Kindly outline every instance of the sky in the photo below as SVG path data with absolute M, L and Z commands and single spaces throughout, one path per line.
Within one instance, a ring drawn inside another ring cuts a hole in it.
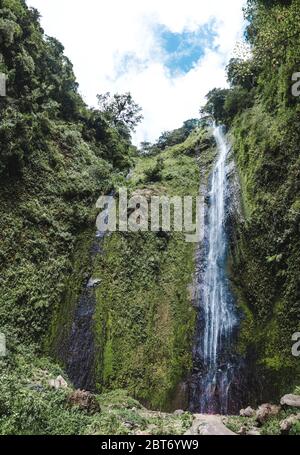
M 153 142 L 160 136 L 161 132 L 180 127 L 185 120 L 199 116 L 199 107 L 205 103 L 205 96 L 212 88 L 226 86 L 225 66 L 233 55 L 236 43 L 242 39 L 244 25 L 242 9 L 245 0 L 84 0 L 27 0 L 27 4 L 38 9 L 42 15 L 41 22 L 46 34 L 57 38 L 65 46 L 65 53 L 73 63 L 81 94 L 88 105 L 97 107 L 96 95 L 104 92 L 119 93 L 131 92 L 135 101 L 143 108 L 144 121 L 138 127 L 133 139 L 135 144 L 145 141 Z

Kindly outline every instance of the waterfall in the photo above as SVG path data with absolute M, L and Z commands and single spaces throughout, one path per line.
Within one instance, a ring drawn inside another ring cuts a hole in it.
M 230 291 L 226 270 L 227 249 L 226 218 L 226 195 L 227 189 L 226 162 L 228 151 L 228 147 L 221 127 L 214 127 L 214 135 L 219 153 L 217 161 L 212 172 L 205 225 L 204 246 L 199 261 L 204 262 L 198 281 L 198 307 L 199 312 L 197 328 L 197 338 L 195 350 L 196 366 L 193 379 L 191 403 L 192 409 L 202 413 L 217 413 L 226 414 L 228 410 L 228 403 L 230 387 L 234 377 L 234 358 L 232 346 L 233 334 L 238 322 L 233 297 Z

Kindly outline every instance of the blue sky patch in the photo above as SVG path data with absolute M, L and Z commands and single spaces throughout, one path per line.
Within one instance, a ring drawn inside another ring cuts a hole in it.
M 214 39 L 216 35 L 214 27 L 214 23 L 213 21 L 201 27 L 196 32 L 184 31 L 181 33 L 174 33 L 165 27 L 163 26 L 157 26 L 156 33 L 160 36 L 161 46 L 165 55 L 165 65 L 172 73 L 176 72 L 185 73 L 189 72 L 203 56 L 206 48 L 213 48 Z
M 153 30 L 161 51 L 157 54 L 153 53 L 150 58 L 154 61 L 156 60 L 163 64 L 169 70 L 171 78 L 181 74 L 188 73 L 199 61 L 204 56 L 205 50 L 210 49 L 217 50 L 214 44 L 214 40 L 217 35 L 216 30 L 215 23 L 213 20 L 200 28 L 196 31 L 192 32 L 187 30 L 180 33 L 173 33 L 165 25 L 156 24 Z M 115 75 L 115 79 L 130 71 L 131 68 L 141 71 L 146 68 L 149 63 L 147 59 L 144 61 L 140 59 L 133 53 L 121 54 L 117 60 Z

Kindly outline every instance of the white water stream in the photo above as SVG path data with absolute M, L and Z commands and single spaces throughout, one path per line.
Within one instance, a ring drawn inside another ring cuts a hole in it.
M 226 181 L 226 162 L 228 147 L 221 127 L 214 127 L 214 134 L 219 152 L 219 156 L 212 175 L 207 222 L 207 265 L 204 273 L 202 297 L 202 308 L 204 323 L 203 344 L 202 348 L 203 364 L 202 388 L 200 407 L 202 412 L 212 413 L 217 412 L 226 413 L 228 405 L 228 392 L 231 380 L 233 367 L 228 359 L 230 358 L 230 347 L 233 330 L 237 322 L 233 301 L 230 291 L 226 274 L 226 263 L 227 243 L 225 227 Z

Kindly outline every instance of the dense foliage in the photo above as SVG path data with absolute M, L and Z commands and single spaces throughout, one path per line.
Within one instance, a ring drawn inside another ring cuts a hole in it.
M 246 34 L 251 51 L 247 58 L 233 58 L 228 65 L 229 89 L 214 89 L 209 93 L 202 120 L 190 119 L 178 130 L 163 133 L 156 144 L 143 143 L 139 153 L 131 144 L 130 135 L 141 118 L 140 109 L 129 94 L 99 95 L 99 109 L 88 109 L 80 96 L 72 67 L 60 42 L 43 34 L 37 10 L 27 8 L 25 0 L 0 0 L 0 72 L 7 74 L 7 96 L 0 99 L 0 332 L 6 334 L 8 354 L 0 363 L 0 425 L 2 434 L 126 434 L 152 427 L 154 433 L 182 433 L 190 423 L 190 416 L 162 416 L 149 413 L 123 391 L 107 392 L 113 389 L 127 388 L 131 395 L 156 408 L 184 406 L 186 397 L 179 389 L 191 367 L 194 315 L 188 290 L 194 270 L 194 245 L 187 244 L 180 233 L 141 233 L 137 235 L 117 233 L 104 239 L 104 254 L 91 264 L 90 247 L 94 234 L 94 205 L 99 195 L 125 184 L 127 171 L 135 165 L 128 187 L 130 193 L 149 195 L 184 194 L 197 195 L 200 183 L 205 184 L 215 156 L 215 149 L 205 126 L 211 117 L 227 126 L 232 137 L 237 166 L 240 176 L 244 218 L 236 221 L 229 266 L 238 302 L 244 313 L 238 348 L 247 358 L 252 371 L 258 378 L 265 398 L 276 398 L 299 382 L 299 360 L 291 356 L 292 334 L 299 331 L 299 272 L 300 264 L 299 221 L 300 199 L 299 123 L 300 99 L 292 94 L 292 74 L 300 71 L 300 27 L 298 17 L 300 0 L 249 0 L 245 12 L 249 23 Z M 55 391 L 49 385 L 49 380 L 64 372 L 53 361 L 42 357 L 51 354 L 60 360 L 59 351 L 72 323 L 72 315 L 83 285 L 91 274 L 101 276 L 102 284 L 96 291 L 95 335 L 97 351 L 95 368 L 97 384 L 102 412 L 93 416 L 67 405 L 72 388 Z
M 127 174 L 135 151 L 130 142 L 129 133 L 125 138 L 120 129 L 111 124 L 102 112 L 88 109 L 77 92 L 77 85 L 70 61 L 64 56 L 63 47 L 56 39 L 45 37 L 39 23 L 39 15 L 36 10 L 28 9 L 23 0 L 0 0 L 0 45 L 1 57 L 0 70 L 7 75 L 7 96 L 0 99 L 0 174 L 1 250 L 0 254 L 1 280 L 0 314 L 2 332 L 7 332 L 8 342 L 12 341 L 15 333 L 30 342 L 38 342 L 48 326 L 53 309 L 59 304 L 64 288 L 66 277 L 70 272 L 70 260 L 78 234 L 89 225 L 94 216 L 92 208 L 100 194 L 109 190 L 114 185 L 114 179 Z M 126 119 L 130 121 L 130 111 Z
M 299 384 L 300 362 L 291 355 L 292 335 L 300 330 L 300 284 L 299 279 L 300 257 L 299 215 L 300 203 L 300 170 L 299 151 L 300 137 L 299 126 L 300 98 L 292 95 L 293 75 L 300 70 L 300 45 L 299 0 L 283 1 L 249 0 L 245 11 L 249 24 L 245 35 L 252 50 L 247 59 L 233 59 L 228 66 L 228 78 L 231 87 L 225 90 L 217 89 L 208 94 L 208 102 L 204 110 L 205 115 L 213 115 L 217 122 L 225 123 L 230 130 L 242 188 L 242 199 L 245 219 L 236 226 L 238 232 L 236 244 L 232 246 L 232 277 L 238 292 L 238 300 L 245 310 L 246 318 L 243 325 L 240 342 L 241 349 L 247 353 L 252 362 L 253 372 L 258 364 L 257 376 L 263 388 L 263 398 L 276 398 L 291 384 Z
M 153 408 L 168 409 L 187 406 L 187 393 L 178 393 L 178 384 L 185 380 L 192 366 L 192 350 L 195 316 L 188 290 L 193 281 L 195 244 L 187 243 L 183 233 L 165 232 L 154 232 L 126 233 L 116 232 L 106 237 L 102 249 L 102 254 L 96 257 L 91 266 L 90 275 L 101 280 L 101 285 L 96 289 L 95 336 L 96 341 L 95 358 L 95 380 L 97 389 L 101 392 L 117 388 L 125 388 L 134 396 Z M 215 154 L 214 143 L 205 129 L 196 129 L 185 142 L 168 148 L 154 156 L 143 156 L 138 159 L 127 186 L 129 194 L 145 196 L 149 201 L 152 196 L 192 195 L 197 196 L 199 188 L 200 169 L 203 176 L 202 183 L 207 179 Z M 89 268 L 89 258 L 90 244 L 93 234 L 89 232 L 87 236 L 80 238 L 73 264 L 73 275 L 68 285 L 68 290 L 52 327 L 50 344 L 55 355 L 60 359 L 64 358 L 63 348 L 72 326 L 72 315 L 78 300 L 82 278 Z
M 150 424 L 155 428 L 148 431 L 183 433 L 191 418 L 168 416 L 162 418 L 142 412 L 127 410 L 127 402 L 139 410 L 140 404 L 124 397 L 124 391 L 102 398 L 104 412 L 94 418 L 66 405 L 72 389 L 55 391 L 47 383 L 58 374 L 67 375 L 53 361 L 40 356 L 55 355 L 62 350 L 60 332 L 68 329 L 78 298 L 91 270 L 90 245 L 94 236 L 96 214 L 94 207 L 99 195 L 107 193 L 118 184 L 125 184 L 127 174 L 137 156 L 137 151 L 131 144 L 130 134 L 141 119 L 140 109 L 129 94 L 99 95 L 99 110 L 88 109 L 79 94 L 71 63 L 64 54 L 63 46 L 56 40 L 45 36 L 39 22 L 39 12 L 28 8 L 24 0 L 0 0 L 0 71 L 7 75 L 7 96 L 0 99 L 0 332 L 6 335 L 8 355 L 1 360 L 0 395 L 0 415 L 2 434 L 103 433 L 130 433 L 124 423 L 133 420 L 133 427 L 142 430 Z M 191 345 L 194 319 L 186 286 L 192 281 L 193 263 L 193 248 L 179 237 L 165 238 L 151 234 L 143 236 L 111 236 L 105 243 L 106 254 L 95 266 L 105 282 L 98 295 L 96 315 L 97 361 L 97 381 L 100 392 L 123 387 L 150 404 L 166 407 L 180 381 L 191 366 Z M 199 183 L 199 168 L 196 162 L 196 152 L 201 144 L 206 150 L 210 145 L 203 130 L 192 133 L 199 126 L 197 120 L 187 121 L 181 130 L 169 133 L 166 141 L 161 140 L 154 157 L 140 158 L 130 187 L 132 191 L 158 185 L 157 192 L 182 188 L 196 194 Z M 116 410 L 104 409 L 116 399 Z M 179 144 L 171 150 L 166 147 Z M 160 156 L 162 147 L 166 151 Z
M 207 123 L 205 121 L 198 119 L 189 119 L 184 122 L 181 128 L 176 129 L 171 131 L 167 131 L 163 132 L 156 143 L 152 144 L 148 142 L 143 142 L 141 145 L 141 154 L 149 155 L 153 155 L 158 154 L 162 151 L 166 149 L 167 147 L 171 147 L 184 142 L 189 136 L 193 131 L 202 126 L 203 127 L 207 126 Z

